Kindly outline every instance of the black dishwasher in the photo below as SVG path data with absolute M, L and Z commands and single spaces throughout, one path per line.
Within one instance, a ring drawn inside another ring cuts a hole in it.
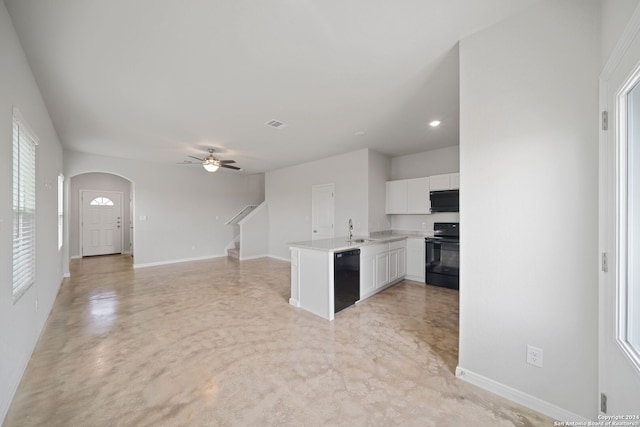
M 359 276 L 360 264 L 360 249 L 356 249 L 342 252 L 336 252 L 334 255 L 334 312 L 336 313 L 354 304 L 360 297 L 360 280 Z

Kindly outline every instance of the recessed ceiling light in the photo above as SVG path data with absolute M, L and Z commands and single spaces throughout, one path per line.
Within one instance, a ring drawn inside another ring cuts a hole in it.
M 432 127 L 436 127 L 440 125 L 442 123 L 438 120 L 433 120 L 435 121 L 432 121 L 428 124 Z
M 365 135 L 365 132 L 363 131 L 358 131 L 353 134 L 356 136 L 361 136 Z

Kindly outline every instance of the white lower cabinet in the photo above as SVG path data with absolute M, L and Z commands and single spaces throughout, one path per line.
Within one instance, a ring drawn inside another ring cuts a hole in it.
M 398 278 L 398 251 L 396 250 L 392 250 L 394 251 L 390 251 L 388 255 L 389 267 L 388 269 L 389 273 L 388 281 L 390 281 L 394 280 Z
M 412 280 L 423 282 L 425 281 L 425 242 L 424 238 L 407 238 L 407 245 L 406 278 Z
M 388 281 L 391 282 L 404 277 L 406 273 L 406 240 L 401 240 L 389 244 L 389 276 Z
M 375 255 L 362 248 L 360 258 L 360 296 L 361 300 L 365 296 L 373 293 L 375 289 L 375 280 L 376 270 Z
M 291 287 L 291 291 L 290 304 L 297 306 L 299 306 L 299 264 L 300 250 L 296 249 L 291 249 L 290 251 L 291 257 L 290 255 Z
M 403 279 L 406 275 L 406 248 L 401 248 L 397 250 L 398 252 L 398 277 Z
M 406 273 L 406 248 L 405 240 L 402 240 L 388 244 L 382 244 L 368 245 L 361 248 L 360 261 L 360 300 L 370 296 L 382 289 L 393 283 L 403 279 Z
M 382 287 L 388 283 L 389 279 L 389 255 L 388 251 L 377 255 L 375 257 L 376 268 L 375 283 L 376 288 Z
M 368 245 L 361 247 L 360 260 L 360 299 L 365 298 L 375 293 L 377 288 L 384 286 L 379 283 L 385 283 L 388 278 L 388 255 L 389 247 L 388 243 L 380 244 Z
M 335 312 L 334 299 L 334 251 L 321 250 L 305 247 L 290 247 L 291 261 L 291 296 L 289 300 L 290 304 L 315 314 L 328 320 L 333 320 Z M 388 243 L 366 244 L 360 247 L 360 301 L 390 286 L 404 278 L 406 271 L 406 246 L 405 239 Z

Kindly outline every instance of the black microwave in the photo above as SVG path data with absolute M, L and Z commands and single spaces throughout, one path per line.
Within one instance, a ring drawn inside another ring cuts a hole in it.
M 437 212 L 459 212 L 459 190 L 447 190 L 443 191 L 430 191 L 431 211 L 432 213 Z

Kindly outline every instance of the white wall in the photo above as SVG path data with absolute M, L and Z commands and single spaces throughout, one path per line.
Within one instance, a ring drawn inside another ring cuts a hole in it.
M 269 210 L 269 255 L 289 260 L 288 242 L 311 240 L 311 189 L 313 185 L 335 183 L 335 236 L 346 236 L 349 217 L 354 221 L 354 234 L 366 234 L 368 230 L 368 169 L 369 161 L 368 150 L 364 149 L 345 154 L 268 172 L 265 176 L 265 195 Z
M 463 40 L 460 44 L 461 94 L 461 259 L 459 368 L 513 389 L 522 397 L 532 396 L 550 404 L 578 415 L 594 419 L 597 415 L 598 329 L 598 78 L 600 67 L 600 2 L 593 0 L 560 0 L 541 2 L 520 15 Z M 525 357 L 527 343 L 544 349 L 544 368 L 527 365 Z
M 0 2 L 0 100 L 0 200 L 0 260 L 0 370 L 0 425 L 4 418 L 16 389 L 53 304 L 62 279 L 62 255 L 58 250 L 57 227 L 57 177 L 62 171 L 62 149 L 36 83 L 18 40 L 4 2 Z M 40 140 L 36 152 L 36 207 L 37 211 L 36 228 L 37 247 L 36 252 L 36 282 L 14 305 L 12 294 L 12 173 L 12 110 L 14 106 L 18 107 L 23 117 L 31 126 Z
M 389 230 L 391 227 L 391 220 L 390 216 L 386 214 L 386 181 L 390 180 L 390 173 L 391 159 L 385 155 L 369 149 L 368 182 L 368 206 L 369 210 L 368 215 L 369 233 L 379 231 Z
M 459 158 L 460 154 L 460 146 L 453 146 L 440 149 L 426 151 L 414 154 L 391 158 L 391 180 L 397 180 L 415 178 L 434 175 L 459 172 L 460 168 Z
M 423 215 L 391 215 L 391 219 L 392 229 L 396 231 L 417 232 L 428 234 L 433 234 L 434 222 L 460 222 L 460 215 L 456 212 L 440 212 L 436 213 Z
M 68 214 L 69 222 L 69 251 L 70 257 L 76 257 L 81 255 L 80 246 L 80 190 L 102 190 L 119 192 L 123 193 L 123 215 L 122 219 L 123 239 L 123 252 L 129 252 L 131 239 L 130 236 L 130 208 L 131 182 L 125 179 L 115 175 L 103 173 L 87 173 L 70 178 L 70 188 L 68 196 L 69 200 L 69 209 Z
M 260 204 L 262 178 L 222 170 L 211 174 L 196 166 L 169 165 L 65 151 L 65 175 L 70 177 L 89 172 L 107 172 L 123 177 L 133 182 L 134 204 L 134 266 L 141 266 L 226 255 L 224 248 L 233 238 L 233 227 L 224 223 L 248 204 Z M 144 215 L 147 219 L 141 220 Z
M 459 172 L 460 168 L 459 156 L 460 152 L 459 146 L 453 146 L 440 149 L 427 151 L 410 155 L 391 158 L 391 180 L 409 179 L 441 174 Z M 459 222 L 459 213 L 435 213 L 428 215 L 391 215 L 391 228 L 395 230 L 432 232 L 434 222 Z

